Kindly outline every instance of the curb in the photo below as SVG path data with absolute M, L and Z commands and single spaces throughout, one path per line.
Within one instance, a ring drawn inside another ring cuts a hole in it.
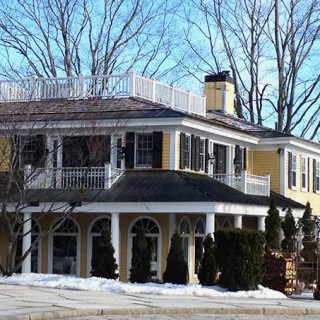
M 93 309 L 73 310 L 69 310 L 48 312 L 34 313 L 23 315 L 7 317 L 1 319 L 12 320 L 45 320 L 60 319 L 76 317 L 115 315 L 152 315 L 159 314 L 157 315 L 182 314 L 246 314 L 255 315 L 253 314 L 262 315 L 320 315 L 320 308 L 300 308 L 296 309 L 290 308 L 136 308 L 132 309 Z

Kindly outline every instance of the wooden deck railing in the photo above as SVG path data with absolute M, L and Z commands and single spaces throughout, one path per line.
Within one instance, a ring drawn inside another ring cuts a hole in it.
M 125 97 L 140 97 L 151 101 L 160 103 L 175 109 L 199 115 L 204 116 L 206 111 L 205 101 L 204 97 L 163 84 L 154 80 L 139 76 L 133 73 L 127 73 L 116 75 L 101 75 L 53 78 L 39 78 L 33 77 L 28 79 L 10 80 L 0 80 L 0 102 L 40 101 L 45 101 L 61 99 L 73 100 L 82 99 L 100 98 Z
M 266 196 L 270 196 L 270 175 L 261 176 L 255 175 L 247 174 L 246 170 L 242 170 L 241 175 L 231 174 L 213 174 L 211 177 L 233 188 L 243 192 L 246 194 Z
M 84 167 L 78 168 L 72 167 L 50 168 L 40 168 L 34 169 L 29 165 L 25 166 L 24 173 L 24 178 L 25 184 L 28 189 L 94 189 L 99 190 L 106 189 L 110 189 L 113 184 L 117 181 L 124 171 L 120 169 L 112 168 L 110 164 L 107 164 L 103 167 Z

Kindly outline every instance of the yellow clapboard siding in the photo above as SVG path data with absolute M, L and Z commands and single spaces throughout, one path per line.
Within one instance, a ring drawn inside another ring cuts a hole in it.
M 9 138 L 1 137 L 0 138 L 0 171 L 3 172 L 8 171 L 9 169 L 10 164 L 11 160 L 11 142 Z
M 163 136 L 162 153 L 162 168 L 166 170 L 168 170 L 170 166 L 170 134 L 168 133 L 164 133 Z
M 302 154 L 297 153 L 297 166 L 296 171 L 297 175 L 296 178 L 297 184 L 296 182 L 296 187 L 292 188 L 288 188 L 288 172 L 285 173 L 286 197 L 291 198 L 300 203 L 304 205 L 309 201 L 311 206 L 313 210 L 313 215 L 320 215 L 320 194 L 313 192 L 313 160 L 310 156 L 309 164 L 310 164 L 308 181 L 309 185 L 309 189 L 302 191 Z M 286 166 L 288 169 L 289 163 L 289 159 L 288 152 L 286 152 Z
M 270 178 L 271 190 L 275 192 L 280 193 L 280 157 L 276 150 L 272 151 L 253 151 L 253 169 L 252 174 L 259 175 L 263 176 L 270 173 Z

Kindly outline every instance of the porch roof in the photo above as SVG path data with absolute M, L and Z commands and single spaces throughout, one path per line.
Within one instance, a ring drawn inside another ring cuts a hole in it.
M 26 202 L 105 202 L 109 203 L 150 202 L 171 203 L 175 202 L 179 203 L 184 202 L 210 202 L 227 203 L 245 205 L 269 206 L 270 201 L 270 197 L 249 195 L 241 192 L 215 180 L 203 174 L 191 173 L 180 171 L 158 170 L 128 170 L 123 175 L 109 190 L 61 190 L 54 189 L 28 190 Z M 277 206 L 282 207 L 288 207 L 300 209 L 305 208 L 302 204 L 274 193 L 271 194 L 276 198 Z

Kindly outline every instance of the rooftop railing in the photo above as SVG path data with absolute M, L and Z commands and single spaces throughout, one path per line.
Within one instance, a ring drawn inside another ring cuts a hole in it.
M 34 168 L 30 165 L 26 165 L 24 169 L 24 179 L 27 189 L 81 189 L 104 190 L 108 190 L 120 177 L 124 172 L 124 170 L 112 168 L 110 163 L 108 163 L 103 167 L 72 167 L 50 168 Z
M 241 175 L 231 174 L 213 174 L 212 177 L 216 180 L 225 184 L 246 194 L 266 196 L 270 196 L 270 175 L 268 174 L 264 176 L 259 176 L 255 175 L 247 174 L 246 170 L 242 170 Z
M 38 78 L 34 77 L 26 79 L 12 80 L 0 80 L 0 102 L 44 101 L 62 99 L 72 100 L 97 98 L 106 99 L 116 97 L 140 97 L 153 102 L 157 102 L 178 110 L 204 116 L 206 107 L 204 97 L 163 84 L 154 80 L 139 76 L 134 73 L 127 73 L 116 75 L 100 75 L 69 77 L 51 78 Z

